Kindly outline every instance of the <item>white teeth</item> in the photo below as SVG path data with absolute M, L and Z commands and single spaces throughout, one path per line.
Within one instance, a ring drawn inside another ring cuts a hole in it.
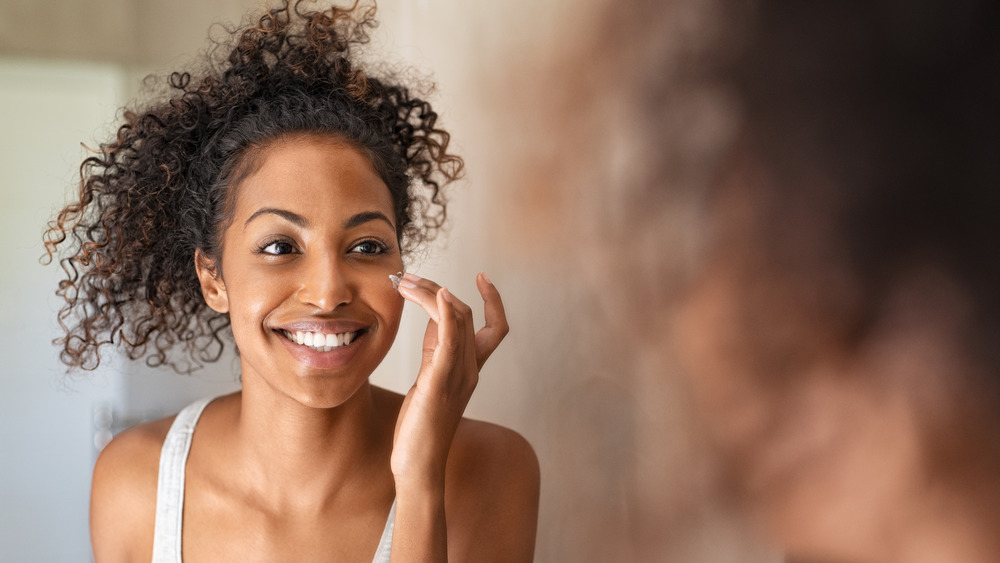
M 282 332 L 285 337 L 297 344 L 307 346 L 315 350 L 324 352 L 338 347 L 345 346 L 351 343 L 357 334 L 357 332 L 349 332 L 337 334 L 329 334 L 298 331 L 294 333 L 284 330 Z

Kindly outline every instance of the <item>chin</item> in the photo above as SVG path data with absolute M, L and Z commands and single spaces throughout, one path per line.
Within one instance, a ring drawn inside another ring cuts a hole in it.
M 329 384 L 309 385 L 302 386 L 294 391 L 291 395 L 297 402 L 307 407 L 317 409 L 331 409 L 340 407 L 349 402 L 369 386 L 367 378 L 361 382 L 348 388 L 340 381 L 333 385 Z

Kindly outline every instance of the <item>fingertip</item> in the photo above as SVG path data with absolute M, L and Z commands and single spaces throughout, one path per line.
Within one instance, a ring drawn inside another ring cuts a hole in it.
M 437 291 L 436 296 L 439 319 L 437 319 L 440 335 L 444 335 L 453 330 L 453 326 L 455 322 L 455 308 L 452 302 L 452 297 L 447 288 L 442 287 Z
M 441 297 L 449 303 L 453 303 L 453 297 L 449 291 L 446 287 L 442 287 L 438 293 Z
M 486 299 L 488 295 L 498 294 L 499 292 L 491 280 L 484 272 L 480 272 L 477 276 L 477 288 L 482 296 Z
M 404 283 L 399 284 L 395 289 L 397 293 L 398 293 L 405 299 L 411 299 L 412 295 L 413 288 L 408 285 Z
M 402 273 L 401 271 L 394 274 L 387 275 L 392 285 L 393 289 L 398 290 L 400 284 L 402 280 L 403 271 Z
M 410 287 L 405 283 L 401 283 L 397 291 L 404 301 L 408 301 L 418 306 L 428 314 L 431 319 L 435 322 L 439 322 L 439 316 L 438 311 L 441 306 L 441 301 L 435 293 L 435 301 L 437 305 L 433 307 L 433 303 L 428 301 L 426 296 L 424 295 L 414 287 Z

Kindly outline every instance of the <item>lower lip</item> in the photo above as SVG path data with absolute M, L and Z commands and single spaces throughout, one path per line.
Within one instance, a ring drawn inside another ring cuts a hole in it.
M 326 352 L 321 352 L 306 346 L 294 343 L 278 333 L 275 334 L 292 356 L 302 363 L 310 367 L 324 369 L 334 369 L 341 368 L 349 364 L 357 352 L 360 343 L 368 336 L 368 332 L 362 332 L 350 344 L 338 347 Z

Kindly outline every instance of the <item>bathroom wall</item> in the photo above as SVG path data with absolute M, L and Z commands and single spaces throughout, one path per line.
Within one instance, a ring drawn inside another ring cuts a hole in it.
M 0 236 L 5 250 L 0 275 L 0 301 L 3 319 L 0 328 L 0 561 L 88 561 L 89 547 L 86 523 L 90 468 L 95 455 L 92 416 L 99 405 L 113 403 L 120 392 L 120 379 L 112 365 L 105 365 L 88 380 L 66 380 L 51 341 L 59 330 L 55 320 L 57 269 L 39 264 L 42 253 L 41 233 L 46 221 L 71 185 L 72 171 L 84 153 L 79 140 L 92 138 L 113 111 L 122 89 L 121 71 L 112 65 L 52 62 L 3 58 L 0 62 L 0 206 Z

